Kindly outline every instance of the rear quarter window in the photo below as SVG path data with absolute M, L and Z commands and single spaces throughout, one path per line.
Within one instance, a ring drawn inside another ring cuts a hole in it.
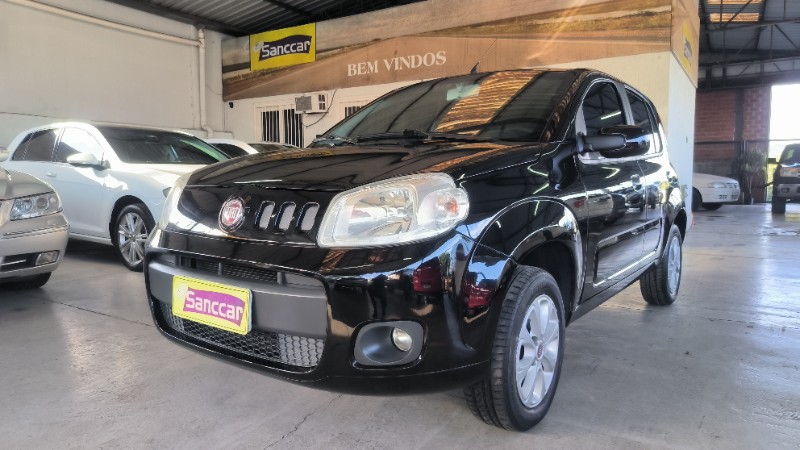
M 12 160 L 37 161 L 51 161 L 52 156 L 56 140 L 58 130 L 51 129 L 49 130 L 43 130 L 31 133 L 26 137 L 15 152 Z

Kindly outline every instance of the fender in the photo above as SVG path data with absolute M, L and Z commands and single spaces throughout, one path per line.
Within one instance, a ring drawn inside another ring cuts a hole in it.
M 564 292 L 569 293 L 569 298 L 564 298 L 568 312 L 576 307 L 584 277 L 584 264 L 583 247 L 578 220 L 574 213 L 562 203 L 555 199 L 544 198 L 540 199 L 527 199 L 513 204 L 493 217 L 476 240 L 478 244 L 470 257 L 461 281 L 462 296 L 465 307 L 464 319 L 470 326 L 464 327 L 464 339 L 469 345 L 478 346 L 485 342 L 484 337 L 493 333 L 500 304 L 515 268 L 520 264 L 538 265 L 552 273 Z M 548 258 L 536 253 L 536 249 L 548 245 L 558 245 L 563 246 L 562 260 L 555 254 Z M 557 265 L 563 260 L 563 255 L 568 255 L 569 263 L 564 268 Z M 575 273 L 564 273 L 566 269 Z

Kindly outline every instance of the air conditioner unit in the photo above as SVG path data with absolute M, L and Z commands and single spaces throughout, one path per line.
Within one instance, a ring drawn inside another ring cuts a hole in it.
M 323 93 L 316 93 L 298 97 L 295 98 L 295 111 L 309 114 L 318 113 L 323 113 L 327 111 L 329 107 L 329 98 L 327 94 Z

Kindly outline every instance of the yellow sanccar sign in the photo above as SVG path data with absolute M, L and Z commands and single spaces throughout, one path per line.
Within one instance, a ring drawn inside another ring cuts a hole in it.
M 176 275 L 173 279 L 172 313 L 176 316 L 228 331 L 243 335 L 248 333 L 252 328 L 251 307 L 251 292 L 247 289 Z
M 305 25 L 266 32 L 250 36 L 250 65 L 252 71 L 302 64 L 316 61 L 316 48 L 315 23 Z

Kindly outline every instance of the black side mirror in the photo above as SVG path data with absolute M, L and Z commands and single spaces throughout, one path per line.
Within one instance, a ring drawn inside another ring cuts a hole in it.
M 644 155 L 649 151 L 651 144 L 651 133 L 641 127 L 626 125 L 611 127 L 607 127 L 600 130 L 600 134 L 590 136 L 586 136 L 579 132 L 577 138 L 577 149 L 580 154 L 588 152 L 598 152 L 606 158 L 619 158 Z

